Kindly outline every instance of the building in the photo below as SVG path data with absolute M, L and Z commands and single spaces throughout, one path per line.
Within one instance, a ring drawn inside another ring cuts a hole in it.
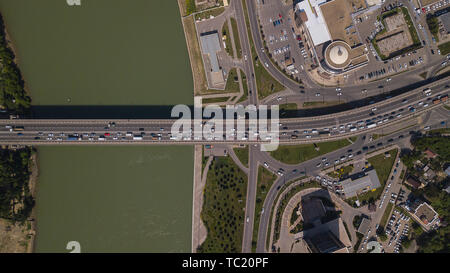
M 405 183 L 415 189 L 419 189 L 423 187 L 422 183 L 418 181 L 413 177 L 409 176 L 411 177 L 408 177 L 405 181 Z
M 371 170 L 365 174 L 365 176 L 352 180 L 352 178 L 349 178 L 341 182 L 343 192 L 346 198 L 350 198 L 355 196 L 358 194 L 372 190 L 374 190 L 381 186 L 381 185 L 375 170 Z
M 450 176 L 450 166 L 448 166 L 445 170 L 446 175 L 449 176 Z
M 418 219 L 421 225 L 425 227 L 425 229 L 429 229 L 433 226 L 439 223 L 438 215 L 436 211 L 429 205 L 425 202 L 424 202 L 418 206 L 415 210 L 414 212 L 414 216 Z
M 298 18 L 304 23 L 307 28 L 312 41 L 314 46 L 322 44 L 331 40 L 331 36 L 319 5 L 326 3 L 326 0 L 304 0 L 296 4 L 296 12 L 298 12 Z
M 352 246 L 351 242 L 346 231 L 341 218 L 337 218 L 321 225 L 305 231 L 301 233 L 301 239 L 305 241 L 309 252 L 314 253 L 349 253 L 349 250 Z
M 320 65 L 324 73 L 341 74 L 365 65 L 368 63 L 367 51 L 361 40 L 356 28 L 353 23 L 352 14 L 360 12 L 368 7 L 365 1 L 355 0 L 333 0 L 329 1 L 323 0 L 304 0 L 296 4 L 295 9 L 295 19 L 297 26 L 303 25 L 309 35 L 314 52 L 315 59 Z
M 436 157 L 437 157 L 437 153 L 436 155 L 432 150 L 431 151 L 428 147 L 424 152 L 427 158 L 430 159 L 430 158 L 432 159 Z
M 447 12 L 439 16 L 440 21 L 441 21 L 446 34 L 450 34 L 450 12 Z
M 364 217 L 363 217 L 360 225 L 358 229 L 358 232 L 364 235 L 365 234 L 367 233 L 371 222 L 368 218 Z
M 200 33 L 200 41 L 202 52 L 206 57 L 203 58 L 205 70 L 208 74 L 207 77 L 210 88 L 220 85 L 224 85 L 224 79 L 222 70 L 219 64 L 219 59 L 218 61 L 217 53 L 222 50 L 220 43 L 218 31 L 212 31 L 210 32 Z

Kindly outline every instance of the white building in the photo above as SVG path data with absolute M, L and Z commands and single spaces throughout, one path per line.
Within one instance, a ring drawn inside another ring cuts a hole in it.
M 319 45 L 331 40 L 331 36 L 328 29 L 327 25 L 319 5 L 326 3 L 326 0 L 304 0 L 296 4 L 296 11 L 304 12 L 307 18 L 305 18 L 304 22 L 309 32 L 311 38 L 314 45 L 315 46 Z

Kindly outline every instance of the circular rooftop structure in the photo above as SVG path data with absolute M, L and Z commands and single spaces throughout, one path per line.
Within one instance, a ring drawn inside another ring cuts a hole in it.
M 325 51 L 325 60 L 328 66 L 335 69 L 342 69 L 346 67 L 350 62 L 350 58 L 349 54 L 351 49 L 349 45 L 346 43 L 342 41 L 335 41 L 328 45 Z

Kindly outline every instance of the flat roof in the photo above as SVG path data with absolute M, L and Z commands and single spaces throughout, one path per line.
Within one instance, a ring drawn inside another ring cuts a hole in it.
M 370 224 L 370 220 L 364 217 L 363 217 L 362 221 L 358 229 L 358 232 L 362 234 L 366 234 L 369 228 Z
M 450 32 L 450 12 L 448 12 L 440 16 L 439 17 L 439 18 L 442 22 L 446 31 L 449 32 Z
M 212 72 L 219 72 L 220 68 L 218 63 L 217 52 L 221 50 L 221 48 L 217 31 L 211 31 L 213 32 L 208 32 L 200 34 L 200 38 L 202 50 L 203 54 L 207 54 L 209 57 L 211 65 Z
M 304 22 L 309 31 L 309 33 L 313 42 L 314 46 L 319 45 L 331 40 L 331 36 L 328 30 L 327 25 L 324 18 L 321 10 L 319 6 L 327 2 L 325 0 L 304 0 L 296 4 L 297 9 L 305 12 L 307 16 L 306 22 Z
M 375 170 L 372 170 L 368 172 L 367 171 L 366 175 L 360 178 L 353 180 L 349 178 L 341 182 L 345 196 L 348 197 L 352 197 L 356 195 L 358 191 L 362 190 L 366 188 L 373 189 L 375 189 L 381 186 L 381 185 Z

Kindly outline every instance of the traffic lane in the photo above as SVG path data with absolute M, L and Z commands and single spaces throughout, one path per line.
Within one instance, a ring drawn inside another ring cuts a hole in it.
M 258 166 L 258 162 L 257 158 L 255 158 L 258 147 L 250 144 L 249 149 L 249 172 L 248 179 L 247 194 L 246 211 L 245 216 L 246 216 L 244 224 L 243 243 L 242 249 L 244 253 L 251 253 L 253 232 L 256 201 L 257 177 Z
M 282 177 L 278 177 L 278 178 L 270 189 L 264 202 L 263 206 L 264 210 L 268 212 L 272 209 L 275 198 L 277 195 L 279 190 L 285 183 L 301 177 L 300 175 L 296 175 L 298 176 L 290 177 L 288 181 L 287 179 Z M 265 246 L 268 228 L 270 213 L 262 215 L 259 228 L 257 248 L 257 252 L 265 252 Z M 413 130 L 411 129 L 406 129 L 391 135 L 383 137 L 376 141 L 376 143 L 381 142 L 390 145 L 398 143 L 404 141 L 404 137 L 399 137 L 400 135 L 404 136 L 409 130 Z M 306 169 L 308 165 L 313 167 L 315 162 L 319 162 L 320 160 L 318 157 L 309 161 L 300 164 L 295 167 L 300 170 L 304 168 Z M 368 150 L 364 153 L 362 149 L 364 142 L 359 142 L 354 144 L 352 148 L 354 152 L 361 151 L 361 153 L 366 155 L 372 152 L 372 150 Z M 281 167 L 283 164 L 273 159 L 262 156 L 262 158 L 271 162 L 271 164 L 277 164 Z M 338 154 L 347 149 L 351 147 L 346 147 L 332 153 Z M 331 158 L 331 153 L 324 155 L 322 156 Z M 389 138 L 394 140 L 392 142 L 388 142 Z M 317 171 L 312 171 L 313 174 Z
M 255 9 L 253 0 L 249 0 L 248 4 L 250 23 L 251 29 L 255 36 L 256 35 L 258 39 L 255 40 L 256 49 L 260 59 L 268 63 L 268 70 L 278 81 L 282 83 L 288 88 L 292 90 L 299 90 L 299 85 L 288 78 L 273 65 L 266 54 L 266 53 L 261 50 L 262 46 L 262 42 L 259 33 L 259 27 L 257 22 Z M 351 86 L 345 88 L 346 92 L 353 93 L 356 95 L 360 94 L 362 88 L 375 88 L 380 83 L 374 82 L 375 83 L 366 84 L 363 86 Z M 410 75 L 417 73 L 415 70 L 412 70 L 401 74 L 396 77 L 397 82 L 399 87 L 403 87 L 405 82 L 409 82 L 401 80 Z M 325 88 L 319 86 L 313 82 L 309 84 L 314 87 L 315 92 L 321 92 L 328 93 L 332 92 L 334 88 Z M 429 66 L 435 65 L 439 62 L 437 60 L 433 63 L 429 64 Z M 354 97 L 353 95 L 349 95 L 349 97 Z M 305 77 L 310 81 L 309 77 Z M 362 94 L 361 97 L 365 97 Z

